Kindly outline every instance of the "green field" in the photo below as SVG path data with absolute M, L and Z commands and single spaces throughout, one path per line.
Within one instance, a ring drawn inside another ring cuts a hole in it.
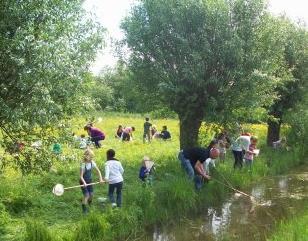
M 123 208 L 114 210 L 108 202 L 103 206 L 95 199 L 91 210 L 91 214 L 86 216 L 82 214 L 80 202 L 82 195 L 79 189 L 67 191 L 60 197 L 54 196 L 51 191 L 55 184 L 61 183 L 65 186 L 77 185 L 79 177 L 79 167 L 83 151 L 71 147 L 67 144 L 62 144 L 64 151 L 63 155 L 67 157 L 75 156 L 74 160 L 66 160 L 62 157 L 58 159 L 48 174 L 22 176 L 14 170 L 6 170 L 1 179 L 0 193 L 1 199 L 0 213 L 2 218 L 0 232 L 1 240 L 86 240 L 90 234 L 92 240 L 124 240 L 142 236 L 147 228 L 159 222 L 166 223 L 191 214 L 199 207 L 212 204 L 228 195 L 229 190 L 213 181 L 206 185 L 200 193 L 196 193 L 192 184 L 186 179 L 177 159 L 177 154 L 179 150 L 179 128 L 177 120 L 167 119 L 160 119 L 150 120 L 160 130 L 163 125 L 167 125 L 172 135 L 172 141 L 165 141 L 155 140 L 150 144 L 142 142 L 143 126 L 144 120 L 143 116 L 112 114 L 105 115 L 97 113 L 96 119 L 101 116 L 102 122 L 94 124 L 106 133 L 106 138 L 101 149 L 95 149 L 95 161 L 102 170 L 106 159 L 105 154 L 110 147 L 116 151 L 116 156 L 122 163 L 125 170 L 124 177 Z M 229 150 L 226 162 L 219 164 L 218 169 L 228 177 L 236 187 L 246 186 L 268 174 L 282 172 L 295 165 L 298 161 L 290 162 L 289 159 L 295 160 L 296 150 L 284 153 L 274 152 L 264 146 L 266 130 L 266 125 L 249 125 L 248 130 L 260 137 L 261 154 L 256 160 L 251 174 L 245 169 L 236 172 L 232 170 L 233 159 Z M 155 161 L 156 171 L 153 186 L 145 186 L 138 180 L 138 174 L 142 159 L 145 154 Z M 126 126 L 135 126 L 134 141 L 127 143 L 123 143 L 114 138 L 115 130 L 119 124 Z M 83 129 L 86 119 L 78 118 L 73 121 L 72 128 L 78 135 L 84 133 Z M 107 185 L 95 186 L 95 197 L 106 197 L 107 191 Z

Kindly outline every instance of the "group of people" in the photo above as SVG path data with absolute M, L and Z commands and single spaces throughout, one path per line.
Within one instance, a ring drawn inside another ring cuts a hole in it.
M 112 149 L 107 150 L 106 155 L 106 162 L 104 168 L 105 177 L 103 177 L 101 172 L 94 160 L 94 155 L 93 151 L 89 148 L 87 148 L 84 153 L 83 159 L 80 170 L 80 182 L 82 193 L 83 193 L 82 208 L 83 213 L 88 213 L 88 204 L 90 207 L 92 202 L 93 196 L 93 185 L 88 185 L 92 183 L 92 170 L 95 169 L 98 175 L 100 183 L 108 183 L 108 196 L 110 201 L 113 208 L 122 206 L 122 200 L 123 176 L 124 171 L 123 167 L 121 163 L 115 156 L 115 151 Z M 152 175 L 154 167 L 154 163 L 149 157 L 145 156 L 142 161 L 141 167 L 139 171 L 139 176 L 140 180 L 146 183 L 152 184 Z M 116 197 L 114 195 L 116 192 Z
M 144 125 L 143 142 L 151 142 L 152 139 L 156 139 L 169 140 L 171 139 L 171 135 L 167 128 L 166 124 L 162 127 L 162 131 L 160 133 L 157 129 L 156 126 L 151 124 L 148 117 L 146 118 L 145 119 Z
M 243 133 L 235 139 L 229 138 L 228 133 L 223 130 L 206 148 L 198 147 L 185 148 L 178 153 L 178 158 L 189 179 L 193 181 L 195 186 L 196 190 L 200 190 L 204 182 L 211 180 L 210 171 L 212 165 L 215 169 L 215 160 L 218 159 L 224 163 L 227 149 L 231 148 L 234 158 L 234 169 L 243 167 L 243 163 L 246 163 L 250 171 L 251 169 L 254 157 L 259 153 L 256 147 L 258 138 L 247 133 Z M 107 151 L 107 160 L 105 166 L 105 177 L 103 178 L 99 169 L 93 160 L 94 156 L 93 151 L 90 150 L 87 145 L 82 145 L 86 149 L 81 167 L 80 178 L 80 183 L 82 185 L 82 191 L 84 196 L 82 204 L 83 212 L 88 212 L 87 205 L 88 203 L 90 206 L 93 195 L 93 186 L 88 184 L 92 182 L 91 173 L 91 169 L 96 169 L 98 173 L 100 182 L 109 182 L 108 195 L 112 207 L 121 207 L 122 199 L 123 174 L 124 170 L 119 160 L 115 159 L 115 152 L 112 148 Z M 164 140 L 169 140 L 172 136 L 165 125 L 159 134 L 154 126 L 150 123 L 149 118 L 145 118 L 143 138 L 143 142 L 150 142 L 154 138 L 160 138 Z M 144 157 L 139 173 L 140 180 L 147 183 L 152 180 L 151 175 L 154 164 L 148 157 Z M 100 147 L 100 141 L 105 139 L 105 135 L 102 131 L 90 124 L 84 128 L 88 133 L 95 147 Z M 116 132 L 116 137 L 124 141 L 129 141 L 133 138 L 132 134 L 136 129 L 133 127 L 123 127 L 120 125 Z M 116 192 L 116 200 L 114 197 L 114 192 Z
M 93 185 L 87 185 L 92 183 L 92 171 L 94 168 L 97 172 L 99 177 L 99 182 L 103 183 L 107 181 L 109 186 L 108 189 L 108 196 L 110 200 L 112 207 L 121 207 L 122 203 L 122 198 L 123 176 L 124 170 L 120 161 L 115 158 L 115 151 L 112 149 L 107 150 L 106 154 L 107 160 L 105 164 L 105 174 L 104 178 L 103 178 L 100 170 L 94 160 L 94 152 L 90 149 L 88 147 L 84 153 L 83 161 L 81 165 L 80 172 L 80 185 L 84 185 L 81 188 L 83 194 L 82 207 L 83 213 L 87 213 L 88 209 L 87 205 L 91 205 L 93 197 Z M 114 192 L 116 192 L 116 199 L 114 198 Z
M 230 146 L 234 157 L 234 163 L 233 165 L 234 169 L 243 167 L 243 161 L 249 167 L 249 171 L 251 171 L 254 156 L 258 155 L 259 151 L 256 147 L 258 141 L 257 137 L 253 136 L 249 133 L 243 133 L 237 138 L 233 140 L 228 136 L 227 132 L 222 132 L 218 137 L 210 142 L 209 146 L 205 148 L 199 147 L 186 148 L 180 151 L 178 155 L 178 159 L 179 159 L 182 167 L 185 171 L 189 179 L 194 181 L 195 186 L 196 190 L 200 190 L 204 182 L 211 179 L 210 174 L 210 166 L 215 167 L 215 160 L 219 158 L 223 162 L 224 162 L 227 150 Z

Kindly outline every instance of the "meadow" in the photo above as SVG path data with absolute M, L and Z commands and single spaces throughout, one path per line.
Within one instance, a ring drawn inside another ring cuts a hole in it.
M 49 172 L 38 175 L 23 176 L 15 170 L 7 169 L 1 176 L 0 197 L 0 239 L 6 241 L 16 240 L 39 241 L 72 240 L 76 241 L 95 240 L 133 240 L 141 237 L 156 224 L 176 223 L 180 218 L 194 215 L 197 211 L 229 195 L 230 190 L 214 181 L 210 181 L 198 194 L 193 188 L 193 184 L 188 181 L 177 159 L 179 148 L 179 124 L 177 119 L 151 119 L 150 123 L 156 124 L 160 131 L 163 125 L 167 125 L 172 137 L 171 141 L 154 140 L 150 143 L 142 143 L 144 116 L 113 113 L 97 113 L 94 120 L 103 120 L 94 124 L 106 133 L 106 139 L 102 143 L 102 148 L 94 150 L 96 164 L 103 170 L 106 151 L 111 148 L 116 151 L 116 156 L 121 162 L 125 170 L 124 176 L 123 207 L 119 209 L 112 209 L 109 203 L 102 204 L 97 201 L 97 197 L 106 197 L 108 185 L 104 184 L 95 186 L 95 199 L 89 215 L 83 215 L 81 209 L 81 193 L 79 189 L 67 190 L 62 197 L 53 196 L 52 189 L 55 184 L 60 183 L 66 186 L 78 185 L 80 160 L 84 151 L 73 147 L 71 143 L 62 143 L 63 153 L 55 163 Z M 220 163 L 217 168 L 225 176 L 238 188 L 243 188 L 265 176 L 285 172 L 302 161 L 294 147 L 289 151 L 274 151 L 265 146 L 266 126 L 261 124 L 259 125 L 247 125 L 246 127 L 250 132 L 259 137 L 259 146 L 261 153 L 254 163 L 253 171 L 249 173 L 247 169 L 232 171 L 233 160 L 232 153 L 228 151 L 225 163 Z M 146 186 L 137 178 L 142 159 L 146 155 L 155 161 L 156 168 L 153 185 Z M 132 142 L 123 143 L 114 137 L 116 129 L 119 124 L 126 126 L 133 126 L 137 129 L 133 134 L 134 138 Z M 205 144 L 214 136 L 215 125 L 205 124 L 200 130 L 200 141 Z M 84 132 L 83 128 L 87 119 L 79 117 L 72 120 L 72 128 L 78 136 Z M 214 178 L 221 178 L 214 173 Z

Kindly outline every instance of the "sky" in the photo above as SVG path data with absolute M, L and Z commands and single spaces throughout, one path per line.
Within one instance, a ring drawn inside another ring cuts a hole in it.
M 106 67 L 112 67 L 116 65 L 117 59 L 114 55 L 112 49 L 112 40 L 118 40 L 122 39 L 124 35 L 121 31 L 119 26 L 122 18 L 126 16 L 129 12 L 130 8 L 137 0 L 86 0 L 83 5 L 86 10 L 90 11 L 95 13 L 99 22 L 107 29 L 106 42 L 107 45 L 105 49 L 97 55 L 96 60 L 92 65 L 91 70 L 94 74 L 98 74 L 100 71 Z M 285 13 L 289 17 L 295 21 L 298 21 L 299 19 L 304 20 L 308 25 L 308 0 L 269 0 L 269 9 L 273 14 L 277 15 Z

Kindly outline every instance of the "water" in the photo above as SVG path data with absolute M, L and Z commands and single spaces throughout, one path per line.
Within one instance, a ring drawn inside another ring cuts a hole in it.
M 146 239 L 150 241 L 198 241 L 202 240 L 211 241 L 218 241 L 222 240 L 227 241 L 248 241 L 265 241 L 277 223 L 284 219 L 301 212 L 302 208 L 308 204 L 308 168 L 305 170 L 292 174 L 270 178 L 266 178 L 262 180 L 251 189 L 245 191 L 249 194 L 255 197 L 258 202 L 256 206 L 249 198 L 242 195 L 235 194 L 227 200 L 220 204 L 202 211 L 200 216 L 192 220 L 182 220 L 177 227 L 166 227 L 156 228 L 151 236 Z

